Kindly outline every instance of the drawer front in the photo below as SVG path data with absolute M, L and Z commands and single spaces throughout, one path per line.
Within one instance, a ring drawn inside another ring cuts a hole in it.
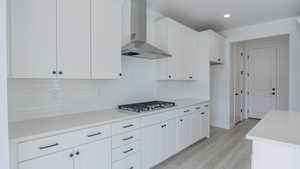
M 69 133 L 67 134 L 59 135 L 41 139 L 26 142 L 18 144 L 18 152 L 19 150 L 18 160 L 19 162 L 27 160 L 44 155 L 58 151 L 74 146 L 76 143 L 75 139 L 78 139 L 78 134 L 76 133 Z
M 114 148 L 122 146 L 127 144 L 132 143 L 140 139 L 140 130 L 134 130 L 136 131 L 129 132 L 124 134 L 118 135 L 112 137 L 112 148 Z
M 112 161 L 114 162 L 122 159 L 132 155 L 138 152 L 139 148 L 139 142 L 136 142 L 132 143 L 128 145 L 123 146 L 119 148 L 115 149 L 112 150 Z
M 158 113 L 160 114 L 153 115 L 142 117 L 141 121 L 141 125 L 142 127 L 149 126 L 151 125 L 160 123 L 164 121 L 168 121 L 167 120 L 175 118 L 180 115 L 183 110 L 171 110 L 173 111 L 169 111 L 162 113 Z
M 196 106 L 194 106 L 194 108 L 195 110 L 201 112 L 210 110 L 209 109 L 209 103 L 205 103 L 207 104 L 200 104 Z
M 112 169 L 139 169 L 141 168 L 140 159 L 140 155 L 141 154 L 137 153 L 135 154 L 134 154 L 126 158 L 116 162 L 112 164 Z
M 110 125 L 104 125 L 102 126 L 101 126 L 85 129 L 78 131 L 68 133 L 39 139 L 25 142 L 18 144 L 18 161 L 23 161 L 27 160 L 44 155 L 59 151 L 75 146 L 91 142 L 111 136 Z
M 79 131 L 78 133 L 79 135 L 79 140 L 78 140 L 80 144 L 88 143 L 91 142 L 96 141 L 101 139 L 106 138 L 111 136 L 111 129 L 110 125 L 103 125 L 105 126 L 100 126 L 87 129 Z
M 123 133 L 137 129 L 140 127 L 140 120 L 138 119 L 132 119 L 130 120 L 122 121 L 117 123 L 113 123 L 112 126 L 112 134 L 114 135 L 118 134 Z

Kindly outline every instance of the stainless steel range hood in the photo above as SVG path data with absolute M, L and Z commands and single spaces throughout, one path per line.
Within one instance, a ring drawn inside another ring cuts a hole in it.
M 158 59 L 162 58 L 171 57 L 171 55 L 164 51 L 148 43 L 147 42 L 147 0 L 131 0 L 131 17 L 130 21 L 131 27 L 130 33 L 131 37 L 130 36 L 131 40 L 129 43 L 122 47 L 122 55 L 148 59 Z

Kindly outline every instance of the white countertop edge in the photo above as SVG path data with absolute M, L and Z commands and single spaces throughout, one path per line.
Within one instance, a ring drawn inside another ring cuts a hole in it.
M 210 101 L 207 99 L 189 99 L 191 100 L 191 104 L 181 105 L 183 106 L 177 106 L 170 108 L 161 110 L 157 110 L 152 112 L 143 113 L 134 115 L 130 115 L 127 117 L 117 118 L 112 120 L 102 121 L 104 122 L 95 123 L 84 125 L 73 127 L 71 127 L 67 129 L 57 130 L 49 132 L 44 132 L 40 134 L 33 134 L 35 135 L 17 137 L 9 138 L 10 142 L 12 142 L 19 143 L 28 141 L 41 138 L 53 136 L 76 131 L 90 128 L 103 125 L 109 124 L 121 121 L 138 118 L 152 115 L 165 112 L 183 108 L 185 107 L 194 106 L 194 105 L 207 103 Z M 185 99 L 181 99 L 179 100 L 183 100 Z
M 300 149 L 300 145 L 296 144 L 289 143 L 281 141 L 271 139 L 259 137 L 248 135 L 246 135 L 246 139 L 253 140 L 251 141 L 266 142 L 280 144 L 284 146 L 287 146 L 292 148 L 296 148 Z

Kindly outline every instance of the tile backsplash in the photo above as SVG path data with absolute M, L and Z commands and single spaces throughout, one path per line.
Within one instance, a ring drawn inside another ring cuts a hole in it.
M 35 118 L 60 115 L 64 114 L 82 112 L 107 109 L 113 108 L 120 104 L 125 104 L 127 103 L 154 100 L 155 95 L 154 62 L 152 61 L 140 59 L 124 57 L 122 62 L 123 64 L 123 75 L 122 79 L 116 80 L 38 80 L 10 79 L 8 83 L 9 89 L 9 117 L 10 121 L 17 121 Z

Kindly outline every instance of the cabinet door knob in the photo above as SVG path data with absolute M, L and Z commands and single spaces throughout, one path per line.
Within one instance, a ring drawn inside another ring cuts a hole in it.
M 74 156 L 74 154 L 72 153 L 68 156 L 71 158 L 75 157 Z
M 77 156 L 81 154 L 80 153 L 78 150 L 76 153 Z
M 56 71 L 52 71 L 52 74 L 56 74 L 57 72 Z
M 189 76 L 189 79 L 193 79 L 193 77 L 191 76 Z
M 171 78 L 171 75 L 167 76 L 170 78 Z
M 221 60 L 222 59 L 218 59 L 219 63 Z
M 59 71 L 59 75 L 62 75 L 64 73 L 61 71 Z
M 119 76 L 122 76 L 122 73 L 119 73 Z
M 206 114 L 204 113 L 206 112 L 201 112 L 202 115 Z

